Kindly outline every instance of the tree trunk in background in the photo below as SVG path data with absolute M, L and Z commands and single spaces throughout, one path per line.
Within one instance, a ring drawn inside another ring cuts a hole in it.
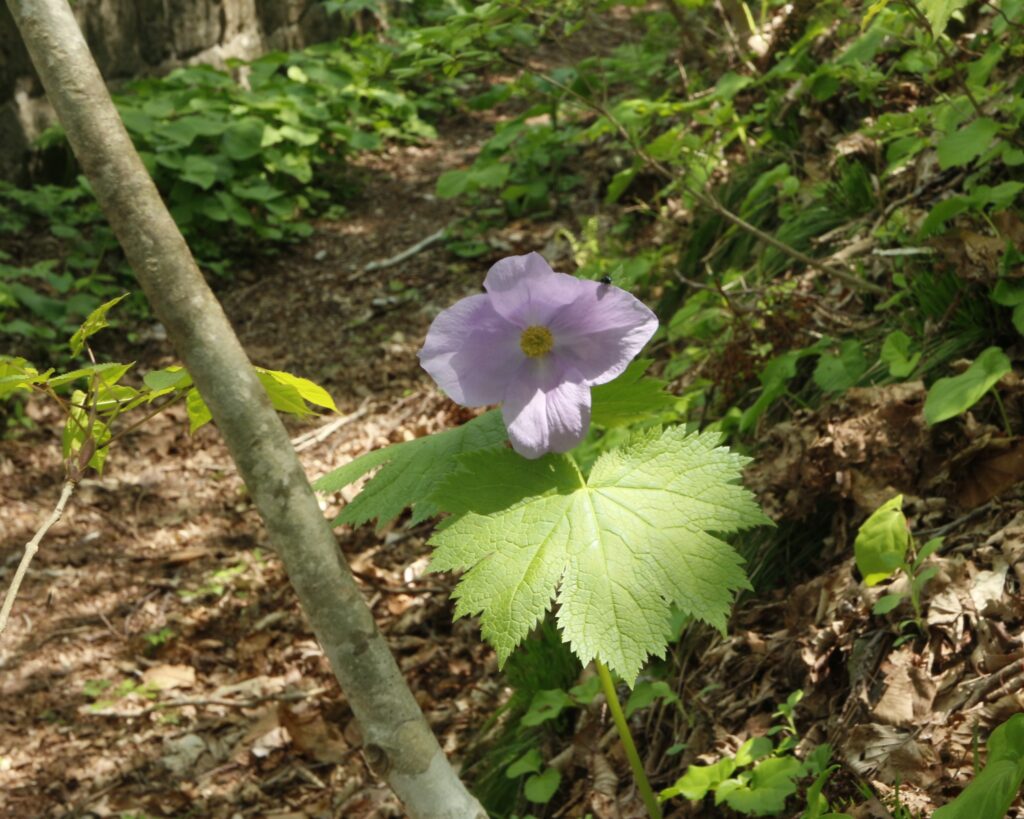
M 134 150 L 66 0 L 6 0 L 73 149 L 150 302 L 211 411 L 268 530 L 273 547 L 281 557 L 304 610 L 362 729 L 365 753 L 372 769 L 386 780 L 406 806 L 410 816 L 425 819 L 486 819 L 486 814 L 457 778 L 423 717 L 353 579 L 289 441 L 221 307 L 199 271 L 186 244 Z

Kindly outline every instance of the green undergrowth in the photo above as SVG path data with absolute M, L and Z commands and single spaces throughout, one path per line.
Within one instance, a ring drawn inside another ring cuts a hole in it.
M 723 34 L 715 44 L 712 64 L 695 57 L 679 67 L 690 34 L 664 8 L 638 7 L 630 18 L 628 39 L 607 53 L 538 71 L 525 68 L 515 80 L 466 101 L 468 109 L 492 108 L 505 114 L 472 164 L 440 176 L 436 193 L 474 204 L 474 234 L 491 223 L 524 217 L 572 219 L 576 228 L 562 232 L 581 275 L 604 277 L 658 297 L 666 375 L 682 380 L 696 418 L 745 437 L 796 407 L 814 406 L 853 387 L 938 376 L 949 361 L 994 345 L 1011 345 L 1018 336 L 1007 308 L 1021 304 L 1016 295 L 994 293 L 999 280 L 1019 275 L 1021 259 L 1009 241 L 1024 187 L 1024 154 L 1019 136 L 1024 110 L 1021 76 L 1012 69 L 1022 50 L 1020 2 L 951 18 L 949 33 L 932 31 L 927 17 L 905 5 L 881 3 L 866 11 L 833 2 L 797 5 L 769 59 L 729 47 Z M 823 259 L 858 240 L 868 247 L 851 261 L 834 263 L 865 286 L 853 289 L 845 323 L 817 308 L 851 286 L 820 271 L 808 287 L 806 265 L 720 213 L 723 208 L 799 253 Z M 975 233 L 997 243 L 989 269 L 964 276 L 945 236 L 970 251 Z M 678 17 L 699 26 L 708 10 L 700 3 L 680 5 Z M 488 251 L 479 239 L 459 248 L 468 255 Z M 766 23 L 776 6 L 761 7 L 760 23 Z
M 492 817 L 510 817 L 518 805 L 525 806 L 532 804 L 525 791 L 530 778 L 540 775 L 543 759 L 550 756 L 550 749 L 572 734 L 574 709 L 567 706 L 570 689 L 576 685 L 581 669 L 579 663 L 549 618 L 543 622 L 503 667 L 503 678 L 509 689 L 508 698 L 480 729 L 476 743 L 469 749 L 463 764 L 463 770 L 475 793 Z
M 722 15 L 701 2 L 639 5 L 617 18 L 619 40 L 576 60 L 566 57 L 544 67 L 503 53 L 504 81 L 463 102 L 468 112 L 492 110 L 499 121 L 474 161 L 438 178 L 437 196 L 464 202 L 470 212 L 455 251 L 467 256 L 490 254 L 485 231 L 514 220 L 559 221 L 560 251 L 581 276 L 611 279 L 656 304 L 663 324 L 655 343 L 657 371 L 672 382 L 680 419 L 722 431 L 753 454 L 771 427 L 798 412 L 840 403 L 850 389 L 923 381 L 928 395 L 924 415 L 929 424 L 955 423 L 968 411 L 1014 435 L 1022 433 L 1024 409 L 1000 398 L 999 379 L 1010 371 L 1024 328 L 1024 221 L 1024 144 L 1021 140 L 1024 80 L 1016 68 L 1024 51 L 1024 4 L 876 3 L 869 8 L 834 2 L 745 6 L 738 37 L 719 28 Z M 820 568 L 821 543 L 832 523 L 825 500 L 820 519 L 736 539 L 759 590 L 786 584 Z M 574 19 L 549 8 L 547 40 L 568 56 L 602 10 Z M 764 55 L 747 46 L 749 35 L 766 31 L 777 13 L 785 21 Z M 529 800 L 518 803 L 518 814 L 544 812 Z
M 136 80 L 120 90 L 115 100 L 126 128 L 202 268 L 213 276 L 230 275 L 232 264 L 255 253 L 266 256 L 312 234 L 314 218 L 345 218 L 345 203 L 360 189 L 360 179 L 349 167 L 352 156 L 396 143 L 430 140 L 437 134 L 433 123 L 475 77 L 474 71 L 493 58 L 487 42 L 523 43 L 525 34 L 517 15 L 499 9 L 463 9 L 445 2 L 418 3 L 387 32 L 343 38 L 290 53 L 273 52 L 251 62 L 229 61 L 225 70 L 202 65 L 178 69 L 164 77 Z M 49 166 L 64 169 L 52 183 L 24 189 L 0 182 L 0 350 L 45 360 L 63 355 L 59 339 L 104 300 L 133 286 L 131 275 L 58 126 L 39 138 Z M 146 312 L 142 298 L 134 300 L 135 314 Z

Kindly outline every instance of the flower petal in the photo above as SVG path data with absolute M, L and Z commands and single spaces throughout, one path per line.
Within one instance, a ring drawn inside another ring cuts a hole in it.
M 626 291 L 614 286 L 597 282 L 580 280 L 580 293 L 574 301 L 556 314 L 548 326 L 555 339 L 554 353 L 578 370 L 588 386 L 606 383 L 620 374 L 654 334 L 659 324 L 655 314 L 645 305 Z
M 526 361 L 508 387 L 502 408 L 503 416 L 513 448 L 526 458 L 534 459 L 550 452 L 566 452 L 580 443 L 590 425 L 590 388 L 583 383 L 580 372 L 549 357 L 543 361 Z
M 554 272 L 540 254 L 533 252 L 525 255 L 507 257 L 492 265 L 485 279 L 484 286 L 491 298 L 491 303 L 500 314 L 523 329 L 533 325 L 546 326 L 556 313 L 570 304 L 582 294 L 579 285 L 584 282 L 568 275 Z
M 420 364 L 452 400 L 465 406 L 476 406 L 497 403 L 502 400 L 511 375 L 517 371 L 526 359 L 519 345 L 521 330 L 498 314 L 491 305 L 489 296 L 481 294 L 464 298 L 438 315 L 430 326 L 425 343 L 419 354 Z

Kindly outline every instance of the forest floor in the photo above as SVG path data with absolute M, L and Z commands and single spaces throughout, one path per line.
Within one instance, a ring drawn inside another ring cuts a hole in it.
M 401 816 L 389 791 L 366 774 L 349 708 L 298 608 L 282 568 L 214 427 L 190 436 L 183 406 L 147 422 L 112 454 L 102 478 L 84 479 L 60 523 L 51 530 L 33 563 L 0 652 L 0 816 L 143 815 Z M 451 260 L 437 243 L 397 266 L 365 274 L 364 265 L 391 257 L 450 223 L 453 211 L 431 195 L 438 172 L 463 162 L 482 134 L 471 122 L 429 147 L 404 147 L 367 159 L 358 170 L 365 193 L 343 222 L 320 224 L 313 239 L 253 264 L 219 294 L 254 363 L 310 377 L 332 392 L 342 415 L 291 425 L 304 464 L 312 478 L 376 447 L 437 431 L 469 417 L 439 394 L 418 366 L 416 352 L 434 313 L 479 287 L 483 276 L 476 265 Z M 496 708 L 501 695 L 495 661 L 469 621 L 453 624 L 447 597 L 454 581 L 447 576 L 425 577 L 424 531 L 343 532 L 339 541 L 409 681 L 449 753 L 466 745 L 476 725 Z M 0 445 L 0 544 L 5 578 L 10 578 L 25 543 L 52 507 L 62 483 L 58 417 L 43 403 L 28 405 L 37 429 Z M 176 359 L 158 330 L 132 355 L 144 371 L 168 365 Z M 536 226 L 529 233 L 509 228 L 504 234 L 513 253 L 537 246 Z
M 83 480 L 62 521 L 50 531 L 29 573 L 0 650 L 0 815 L 4 817 L 149 816 L 387 817 L 404 815 L 386 787 L 371 777 L 360 756 L 358 729 L 213 425 L 190 437 L 183 407 L 154 418 L 112 453 L 102 477 Z M 805 693 L 796 715 L 803 748 L 830 741 L 855 816 L 892 816 L 898 803 L 926 815 L 972 776 L 974 736 L 1023 708 L 1024 651 L 1018 631 L 1024 602 L 1005 593 L 1007 574 L 1024 583 L 1024 499 L 1013 489 L 1024 452 L 992 426 L 968 423 L 953 439 L 928 430 L 921 417 L 921 383 L 856 390 L 814 412 L 802 410 L 767 431 L 748 480 L 780 526 L 825 533 L 805 573 L 740 603 L 726 639 L 701 632 L 679 645 L 691 658 L 677 688 L 686 710 L 662 704 L 637 721 L 657 787 L 670 785 L 690 761 L 712 761 L 771 726 L 773 709 L 797 688 Z M 289 425 L 311 479 L 373 448 L 440 430 L 470 417 L 441 396 L 418 366 L 416 352 L 433 315 L 462 296 L 477 291 L 490 260 L 540 248 L 557 269 L 572 264 L 554 221 L 512 223 L 488 236 L 494 257 L 459 261 L 436 242 L 396 266 L 366 272 L 366 264 L 391 257 L 453 222 L 457 209 L 432 196 L 440 172 L 466 164 L 490 132 L 486 121 L 450 121 L 436 142 L 357 159 L 363 192 L 343 221 L 319 223 L 312 239 L 251 263 L 219 295 L 254 363 L 308 377 L 330 390 L 342 415 Z M 508 695 L 473 620 L 452 621 L 451 576 L 426 574 L 426 529 L 339 530 L 339 542 L 411 686 L 446 750 L 457 758 Z M 946 535 L 924 613 L 927 637 L 896 644 L 895 621 L 869 614 L 881 589 L 865 589 L 853 573 L 851 520 L 889 497 L 894 487 L 908 493 L 907 510 L 918 537 Z M 0 572 L 6 587 L 25 543 L 54 506 L 63 480 L 58 417 L 36 401 L 28 406 L 36 428 L 0 444 Z M 557 816 L 641 816 L 620 751 L 602 741 L 610 766 L 595 767 L 598 754 L 579 754 L 566 770 Z M 158 327 L 129 353 L 144 371 L 176 360 Z M 670 816 L 726 815 L 681 805 Z M 683 740 L 689 746 L 682 756 L 665 754 L 668 745 Z M 335 515 L 344 495 L 326 501 L 324 514 Z M 832 290 L 837 310 L 851 294 Z M 857 797 L 858 781 L 871 783 L 871 793 Z

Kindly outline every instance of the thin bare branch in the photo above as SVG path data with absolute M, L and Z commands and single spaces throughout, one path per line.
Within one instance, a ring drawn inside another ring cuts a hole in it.
M 328 687 L 317 687 L 309 690 L 286 691 L 240 699 L 215 694 L 204 697 L 185 697 L 155 702 L 139 710 L 132 710 L 112 708 L 98 708 L 88 710 L 91 715 L 123 718 L 135 718 L 144 716 L 156 711 L 163 711 L 171 708 L 217 706 L 235 708 L 252 708 L 266 702 L 292 702 L 314 698 L 328 691 Z
M 443 239 L 447 235 L 448 227 L 443 227 L 401 252 L 387 259 L 369 262 L 360 270 L 348 277 L 348 281 L 354 281 L 366 273 L 394 266 L 417 254 L 431 245 Z
M 45 535 L 62 517 L 66 506 L 74 491 L 77 483 L 73 480 L 67 480 L 64 484 L 58 501 L 47 520 L 42 524 L 30 541 L 26 544 L 24 552 L 0 610 L 0 636 L 4 632 L 16 597 L 32 560 L 38 550 L 39 545 Z

